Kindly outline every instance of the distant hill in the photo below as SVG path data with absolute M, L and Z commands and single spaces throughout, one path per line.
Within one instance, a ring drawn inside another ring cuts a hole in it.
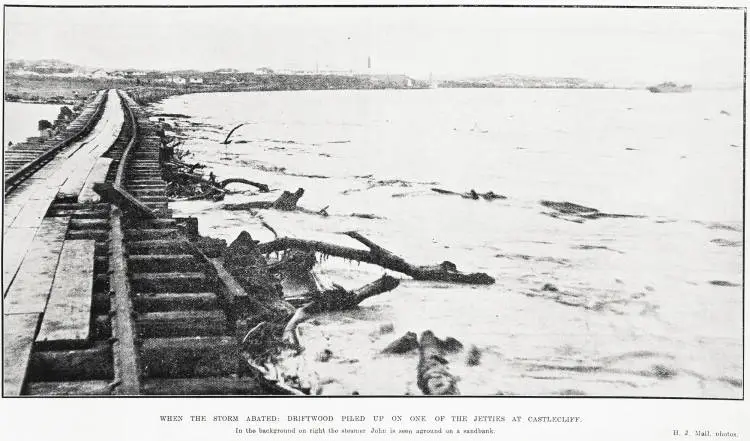
M 594 82 L 583 78 L 573 77 L 544 77 L 514 74 L 493 74 L 493 75 L 459 78 L 446 78 L 438 81 L 438 87 L 496 87 L 519 88 L 602 88 L 609 87 L 604 84 L 599 82 Z
M 91 70 L 78 65 L 55 59 L 44 59 L 31 61 L 27 60 L 9 60 L 5 62 L 5 72 L 18 75 L 66 75 L 81 74 Z
M 111 78 L 110 73 L 102 69 L 82 66 L 75 64 L 55 59 L 45 59 L 41 60 L 6 60 L 4 67 L 4 72 L 7 77 L 41 77 L 64 78 Z

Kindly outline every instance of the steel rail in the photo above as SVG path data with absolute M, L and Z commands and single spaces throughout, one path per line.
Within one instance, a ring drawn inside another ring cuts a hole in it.
M 5 190 L 4 194 L 7 196 L 24 181 L 30 177 L 38 170 L 51 160 L 58 152 L 72 143 L 77 141 L 89 133 L 100 119 L 106 106 L 107 100 L 107 93 L 104 91 L 104 95 L 96 110 L 89 120 L 81 128 L 71 135 L 57 143 L 38 157 L 22 166 L 4 180 Z
M 141 388 L 141 382 L 138 353 L 135 347 L 135 324 L 133 318 L 133 306 L 131 298 L 131 287 L 128 277 L 128 267 L 124 246 L 123 215 L 122 210 L 113 204 L 111 208 L 111 229 L 109 245 L 111 313 L 113 344 L 114 380 L 113 394 L 120 395 L 139 395 Z M 131 138 L 123 152 L 120 160 L 115 178 L 114 185 L 120 187 L 123 181 L 129 156 L 139 138 L 138 122 L 133 111 L 127 102 L 123 93 L 118 90 L 122 105 L 131 124 Z

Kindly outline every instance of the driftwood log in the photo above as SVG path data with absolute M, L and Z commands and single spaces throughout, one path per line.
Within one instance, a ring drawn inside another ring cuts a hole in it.
M 254 201 L 245 203 L 233 204 L 225 204 L 222 208 L 229 210 L 242 210 L 265 209 L 275 209 L 285 211 L 300 211 L 308 214 L 312 214 L 324 216 L 328 216 L 327 210 L 328 206 L 318 211 L 311 210 L 297 206 L 297 203 L 304 194 L 304 188 L 300 188 L 294 193 L 285 190 L 275 201 Z
M 223 256 L 223 265 L 248 294 L 249 310 L 253 312 L 246 324 L 253 331 L 259 332 L 263 328 L 278 327 L 283 342 L 299 348 L 299 343 L 296 333 L 296 326 L 316 313 L 352 309 L 368 298 L 395 289 L 399 284 L 398 279 L 385 275 L 374 282 L 353 291 L 348 291 L 337 285 L 318 292 L 319 284 L 311 283 L 307 293 L 308 300 L 304 306 L 296 308 L 286 300 L 282 286 L 284 278 L 303 278 L 311 275 L 312 266 L 316 263 L 312 254 L 312 260 L 304 253 L 289 253 L 293 256 L 275 264 L 269 264 L 250 234 L 243 231 L 227 249 Z M 273 274 L 281 274 L 281 282 Z M 260 323 L 265 324 L 259 328 Z
M 616 218 L 643 218 L 644 216 L 638 215 L 607 213 L 602 212 L 597 209 L 565 201 L 558 202 L 554 201 L 542 200 L 539 204 L 556 212 L 548 213 L 553 217 L 564 217 L 579 218 L 581 221 L 585 219 Z
M 275 201 L 258 201 L 236 204 L 225 204 L 222 208 L 229 210 L 269 209 L 273 208 L 286 211 L 292 211 L 297 209 L 297 203 L 304 193 L 304 189 L 300 188 L 294 193 L 285 190 Z
M 351 231 L 344 234 L 367 246 L 370 250 L 364 250 L 352 248 L 316 241 L 285 237 L 258 245 L 259 251 L 264 254 L 295 248 L 305 250 L 310 250 L 329 255 L 372 264 L 408 275 L 417 280 L 425 280 L 472 284 L 493 284 L 496 280 L 485 273 L 463 273 L 457 270 L 457 266 L 448 260 L 436 265 L 420 266 L 413 265 L 402 258 L 383 248 L 356 232 Z
M 383 275 L 382 277 L 373 282 L 353 291 L 347 291 L 340 287 L 334 289 L 313 294 L 312 296 L 314 300 L 297 309 L 295 313 L 284 328 L 282 339 L 286 342 L 294 346 L 299 346 L 299 340 L 296 334 L 296 329 L 299 324 L 308 319 L 315 314 L 330 311 L 338 311 L 356 308 L 360 303 L 369 298 L 395 289 L 401 281 L 389 275 Z
M 164 166 L 174 169 L 178 171 L 185 171 L 189 173 L 193 173 L 196 169 L 202 169 L 206 167 L 204 164 L 197 163 L 191 164 L 180 161 L 176 159 L 170 159 L 172 160 L 162 162 Z
M 227 145 L 231 143 L 230 139 L 229 139 L 234 132 L 241 127 L 247 123 L 241 123 L 230 130 L 225 139 L 221 144 Z
M 304 188 L 298 188 L 296 192 L 292 193 L 288 191 L 284 191 L 280 197 L 275 201 L 271 204 L 271 208 L 286 211 L 294 211 L 297 207 L 297 203 L 304 194 Z
M 218 184 L 221 188 L 225 188 L 228 184 L 235 183 L 242 183 L 256 187 L 261 192 L 269 192 L 270 188 L 265 184 L 256 182 L 241 178 L 230 178 L 222 181 Z
M 435 192 L 440 194 L 453 195 L 457 195 L 463 198 L 477 200 L 481 198 L 490 201 L 497 199 L 503 200 L 508 198 L 506 196 L 494 193 L 493 191 L 489 191 L 485 193 L 478 193 L 476 190 L 472 189 L 469 191 L 464 193 L 460 193 L 449 190 L 438 188 L 432 188 L 431 190 Z
M 440 340 L 429 330 L 422 333 L 419 343 L 419 352 L 420 356 L 417 371 L 417 384 L 420 390 L 426 395 L 459 395 L 459 391 L 457 387 L 457 378 L 450 373 L 447 367 L 448 363 L 444 356 L 444 352 Z
M 225 187 L 230 184 L 235 183 L 241 183 L 253 186 L 257 188 L 262 192 L 266 192 L 270 191 L 269 187 L 265 184 L 256 182 L 241 178 L 229 178 L 218 183 L 212 173 L 209 180 L 203 176 L 192 172 L 199 164 L 195 164 L 186 169 L 181 165 L 168 168 L 165 177 L 172 187 L 172 193 L 179 195 L 186 195 L 188 200 L 211 198 L 217 199 L 217 196 L 222 196 L 230 192 Z M 199 188 L 198 192 L 195 188 Z

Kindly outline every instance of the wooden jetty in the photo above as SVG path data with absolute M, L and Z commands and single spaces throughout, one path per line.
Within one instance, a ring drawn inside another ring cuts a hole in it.
M 209 395 L 282 394 L 290 391 L 264 381 L 243 361 L 236 333 L 235 303 L 247 296 L 226 271 L 190 243 L 169 210 L 159 156 L 161 143 L 145 112 L 123 91 L 99 91 L 65 130 L 45 142 L 18 144 L 6 153 L 3 247 L 3 383 L 5 396 L 112 395 Z

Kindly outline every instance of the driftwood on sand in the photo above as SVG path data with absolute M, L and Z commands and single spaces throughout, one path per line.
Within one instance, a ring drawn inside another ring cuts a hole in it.
M 219 184 L 220 187 L 224 188 L 228 185 L 234 183 L 242 183 L 256 187 L 259 191 L 264 193 L 270 191 L 270 188 L 265 184 L 252 181 L 242 178 L 230 178 L 222 180 Z
M 162 129 L 158 132 L 163 146 L 160 152 L 160 160 L 164 170 L 163 176 L 169 185 L 167 189 L 169 196 L 176 199 L 185 200 L 210 199 L 221 200 L 228 191 L 224 188 L 229 184 L 240 183 L 256 187 L 261 192 L 270 192 L 269 187 L 265 184 L 242 178 L 229 178 L 218 182 L 216 176 L 211 172 L 207 177 L 195 171 L 205 169 L 205 165 L 198 163 L 191 164 L 183 161 L 186 152 L 181 152 L 175 149 L 182 141 L 175 142 L 174 138 L 168 138 Z M 234 128 L 227 136 L 225 144 L 228 144 L 229 137 L 241 125 Z
M 229 192 L 225 187 L 230 184 L 235 183 L 241 183 L 253 186 L 257 188 L 262 192 L 266 192 L 270 191 L 267 185 L 242 178 L 230 178 L 217 182 L 216 177 L 210 172 L 208 179 L 202 175 L 192 172 L 192 169 L 201 167 L 194 167 L 200 164 L 194 164 L 189 171 L 184 168 L 176 168 L 172 169 L 168 168 L 164 176 L 166 181 L 169 183 L 168 194 L 174 197 L 180 197 L 190 199 L 220 199 Z
M 299 346 L 299 340 L 296 334 L 296 329 L 299 324 L 308 319 L 314 314 L 330 311 L 336 311 L 352 309 L 368 298 L 393 290 L 399 285 L 400 281 L 392 276 L 384 275 L 382 277 L 358 289 L 351 291 L 347 291 L 339 287 L 334 289 L 316 293 L 311 293 L 312 301 L 297 309 L 293 316 L 286 325 L 283 331 L 282 339 L 288 343 Z
M 497 199 L 503 200 L 508 198 L 506 196 L 494 193 L 493 191 L 489 191 L 485 193 L 478 193 L 476 190 L 472 189 L 469 191 L 464 193 L 460 193 L 449 190 L 438 188 L 432 188 L 431 190 L 435 192 L 440 194 L 451 195 L 457 195 L 463 198 L 477 200 L 481 198 L 490 201 Z
M 377 265 L 387 269 L 405 274 L 417 280 L 425 280 L 472 284 L 492 284 L 496 281 L 485 273 L 463 273 L 457 270 L 456 265 L 448 261 L 433 265 L 419 266 L 413 264 L 374 243 L 357 232 L 351 231 L 342 233 L 365 245 L 370 250 L 364 250 L 331 244 L 324 242 L 285 237 L 258 245 L 259 252 L 266 254 L 293 248 L 316 251 L 324 254 Z
M 417 384 L 420 390 L 426 395 L 460 395 L 457 385 L 458 379 L 449 372 L 448 367 L 448 362 L 444 357 L 444 351 L 441 346 L 440 341 L 430 330 L 422 332 L 419 342 L 419 353 L 420 357 L 417 369 Z
M 304 193 L 304 189 L 300 188 L 294 193 L 285 190 L 275 201 L 254 201 L 245 203 L 233 204 L 225 204 L 222 208 L 229 210 L 271 209 L 272 208 L 285 211 L 293 211 L 298 208 L 297 203 Z
M 397 279 L 386 275 L 375 281 L 351 292 L 337 285 L 319 291 L 318 285 L 308 284 L 310 290 L 305 292 L 306 301 L 303 307 L 296 308 L 284 298 L 286 294 L 278 278 L 303 278 L 309 275 L 315 262 L 313 254 L 312 261 L 302 253 L 276 264 L 270 264 L 262 254 L 257 244 L 248 233 L 243 231 L 227 249 L 223 256 L 223 265 L 248 294 L 248 318 L 246 326 L 253 330 L 261 323 L 275 328 L 283 343 L 300 346 L 296 334 L 296 326 L 314 314 L 330 311 L 352 309 L 368 298 L 395 289 L 399 283 Z
M 222 208 L 229 210 L 242 210 L 265 209 L 275 209 L 285 211 L 298 211 L 306 213 L 324 216 L 328 216 L 327 210 L 328 206 L 316 211 L 297 206 L 297 204 L 306 191 L 302 188 L 298 188 L 294 193 L 285 190 L 275 201 L 256 201 L 234 204 L 225 204 Z
M 245 124 L 246 123 L 241 123 L 233 128 L 227 135 L 225 139 L 221 144 L 222 144 L 226 145 L 231 143 L 230 139 L 229 139 L 234 132 Z
M 638 215 L 621 214 L 611 213 L 606 213 L 602 212 L 597 209 L 565 201 L 560 202 L 543 200 L 539 203 L 545 207 L 555 211 L 547 214 L 551 216 L 564 218 L 569 217 L 578 222 L 583 222 L 583 220 L 588 220 L 604 218 L 641 218 L 644 216 Z

